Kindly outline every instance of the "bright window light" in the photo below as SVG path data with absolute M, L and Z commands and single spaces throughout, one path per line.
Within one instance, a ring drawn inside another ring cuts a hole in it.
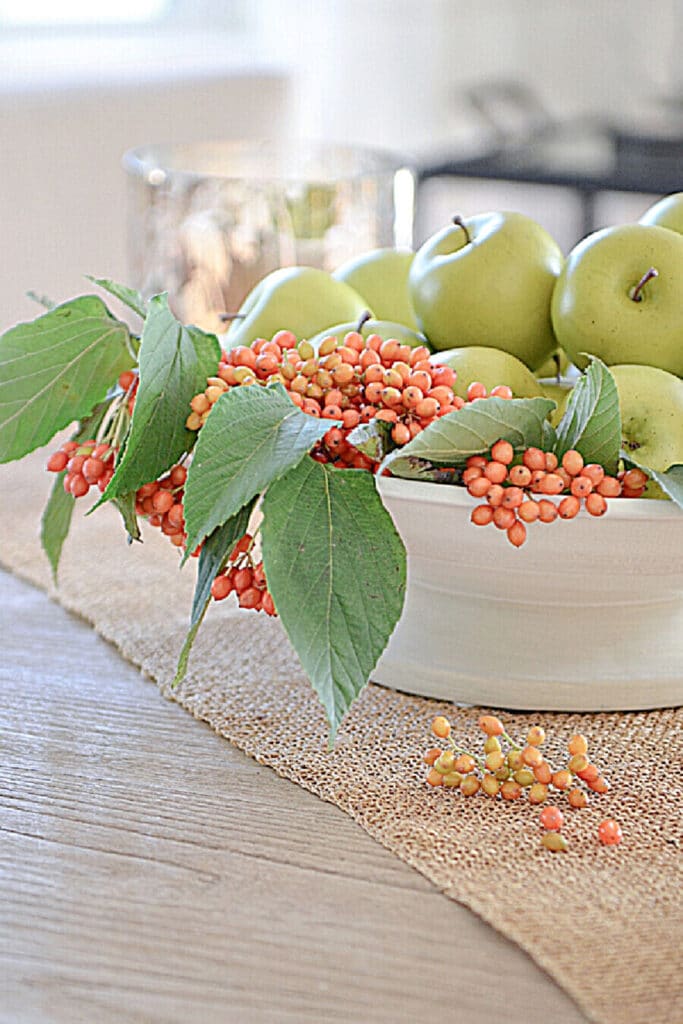
M 46 0 L 0 0 L 0 24 L 19 26 L 26 25 L 64 26 L 69 25 L 91 25 L 139 22 L 148 22 L 156 19 L 166 12 L 171 0 L 117 0 L 111 3 L 93 4 L 92 0 Z

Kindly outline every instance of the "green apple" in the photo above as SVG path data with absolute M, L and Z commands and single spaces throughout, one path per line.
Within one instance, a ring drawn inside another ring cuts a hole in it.
M 556 403 L 556 408 L 548 417 L 549 421 L 553 427 L 557 427 L 563 416 L 574 384 L 571 381 L 559 379 L 555 377 L 539 380 L 543 395 Z
M 511 389 L 514 397 L 542 397 L 544 393 L 542 386 L 527 366 L 514 356 L 499 349 L 481 346 L 468 346 L 434 353 L 430 358 L 432 363 L 449 365 L 457 374 L 454 390 L 457 395 L 465 399 L 468 385 L 475 381 L 481 382 L 489 392 L 497 385 L 508 385 Z
M 225 341 L 229 348 L 249 344 L 259 337 L 270 338 L 281 329 L 289 329 L 299 338 L 306 338 L 326 328 L 344 321 L 357 321 L 367 308 L 366 301 L 344 282 L 338 281 L 325 271 L 310 267 L 289 267 L 275 270 L 259 282 L 247 297 L 227 333 Z
M 617 385 L 622 425 L 622 448 L 631 453 L 635 461 L 656 471 L 664 471 L 672 465 L 683 463 L 683 381 L 676 376 L 661 369 L 647 365 L 628 364 L 609 367 Z
M 348 284 L 364 298 L 368 307 L 372 309 L 378 319 L 403 324 L 415 331 L 419 329 L 408 291 L 408 276 L 415 255 L 412 251 L 379 247 L 349 260 L 333 272 L 333 277 Z
M 560 378 L 566 375 L 568 369 L 571 364 L 565 352 L 561 348 L 557 348 L 551 355 L 542 365 L 535 370 L 536 377 L 540 379 L 547 378 Z
M 425 242 L 416 254 L 409 275 L 410 294 L 419 325 L 436 350 L 474 345 L 498 348 L 515 356 L 533 370 L 543 363 L 557 346 L 550 322 L 550 304 L 552 292 L 563 263 L 562 253 L 552 238 L 539 224 L 519 213 L 483 213 L 464 220 L 458 219 Z
M 645 364 L 679 375 L 683 374 L 683 236 L 662 227 L 629 224 L 601 230 L 586 237 L 571 252 L 555 287 L 552 302 L 552 321 L 558 341 L 572 361 L 582 369 L 588 364 L 587 353 L 597 356 L 609 365 L 626 363 Z
M 639 220 L 640 224 L 665 227 L 683 234 L 683 192 L 678 192 L 664 197 L 648 209 Z
M 311 345 L 317 349 L 324 339 L 330 336 L 335 336 L 340 343 L 349 331 L 359 331 L 365 339 L 373 334 L 379 334 L 384 340 L 395 339 L 403 345 L 408 345 L 412 348 L 423 346 L 430 348 L 425 337 L 417 332 L 402 324 L 378 319 L 361 317 L 353 321 L 335 325 L 320 332 L 309 340 Z

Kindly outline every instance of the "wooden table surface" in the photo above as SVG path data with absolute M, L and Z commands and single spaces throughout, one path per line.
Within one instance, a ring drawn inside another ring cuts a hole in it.
M 373 841 L 345 814 L 252 761 L 169 701 L 85 625 L 26 584 L 0 572 L 0 780 L 0 1020 L 3 1024 L 171 1022 L 248 1024 L 447 1021 L 452 1024 L 499 1019 L 507 1024 L 574 1024 L 585 1020 L 566 995 L 521 951 Z

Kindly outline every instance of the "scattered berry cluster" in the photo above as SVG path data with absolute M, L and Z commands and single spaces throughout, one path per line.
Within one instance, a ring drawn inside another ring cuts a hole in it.
M 579 734 L 572 736 L 567 745 L 569 757 L 565 767 L 553 769 L 542 753 L 541 748 L 546 738 L 544 729 L 537 725 L 529 727 L 524 745 L 517 744 L 507 733 L 500 719 L 492 715 L 484 715 L 479 720 L 479 727 L 486 736 L 481 757 L 457 746 L 453 738 L 451 724 L 445 716 L 437 716 L 432 723 L 432 733 L 448 745 L 430 749 L 424 756 L 424 763 L 429 766 L 427 781 L 429 785 L 457 789 L 466 796 L 473 796 L 481 791 L 489 797 L 511 802 L 520 799 L 526 791 L 529 804 L 544 805 L 549 797 L 551 788 L 567 794 L 567 801 L 572 808 L 579 809 L 588 805 L 588 795 L 577 783 L 578 779 L 593 792 L 600 794 L 608 792 L 609 785 L 587 755 L 587 738 Z M 563 823 L 562 813 L 556 806 L 545 806 L 541 814 L 541 824 L 551 835 L 543 835 L 542 844 L 555 852 L 568 849 L 566 839 L 558 835 Z M 610 845 L 620 842 L 622 837 L 620 827 L 615 823 L 603 822 L 599 831 L 600 842 Z M 505 751 L 501 740 L 508 745 Z
M 193 398 L 186 424 L 189 429 L 200 429 L 222 392 L 236 386 L 279 382 L 285 387 L 294 403 L 304 412 L 315 417 L 338 421 L 342 426 L 332 426 L 312 454 L 318 461 L 331 463 L 337 467 L 376 470 L 378 464 L 346 441 L 348 434 L 361 423 L 376 419 L 391 424 L 391 436 L 396 445 L 404 445 L 436 419 L 462 407 L 466 402 L 452 391 L 457 375 L 450 367 L 431 364 L 428 350 L 423 346 L 412 348 L 393 339 L 384 340 L 375 334 L 365 338 L 357 331 L 348 332 L 341 343 L 332 335 L 324 339 L 316 351 L 308 341 L 299 341 L 290 331 L 280 331 L 270 340 L 258 339 L 249 346 L 241 346 L 224 353 L 216 376 L 209 378 L 205 390 Z M 488 397 L 482 384 L 472 384 L 468 390 L 468 401 Z M 503 385 L 492 390 L 491 395 L 512 399 L 510 387 Z
M 160 480 L 142 485 L 136 492 L 135 505 L 136 515 L 147 520 L 151 526 L 160 528 L 175 547 L 184 547 L 186 538 L 183 503 L 184 486 L 187 478 L 187 470 L 183 465 L 177 464 Z
M 232 591 L 236 593 L 240 607 L 260 611 L 265 611 L 267 615 L 273 616 L 277 615 L 272 597 L 268 589 L 262 560 L 256 563 L 253 557 L 254 537 L 247 532 L 236 544 L 225 567 L 215 578 L 211 587 L 212 597 L 217 601 L 224 600 Z
M 93 485 L 97 487 L 101 493 L 105 490 L 114 472 L 115 449 L 106 443 L 99 443 L 95 440 L 86 440 L 81 442 L 65 441 L 58 450 L 49 457 L 46 468 L 51 472 L 59 473 L 65 471 L 63 485 L 66 492 L 76 498 L 85 496 Z
M 490 456 L 471 456 L 462 475 L 462 482 L 473 497 L 486 499 L 486 503 L 476 506 L 471 513 L 471 522 L 480 526 L 492 524 L 507 533 L 508 540 L 516 547 L 522 546 L 527 536 L 527 525 L 534 522 L 549 523 L 558 519 L 573 519 L 583 506 L 590 515 L 601 516 L 607 511 L 607 497 L 641 497 L 648 479 L 641 469 L 632 469 L 615 476 L 607 475 L 601 465 L 593 463 L 586 465 L 580 453 L 573 449 L 566 452 L 560 463 L 556 455 L 533 447 L 527 448 L 519 459 L 509 441 L 499 440 L 491 447 Z

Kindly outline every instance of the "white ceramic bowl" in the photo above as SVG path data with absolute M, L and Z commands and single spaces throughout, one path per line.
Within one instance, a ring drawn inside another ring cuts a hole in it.
M 476 502 L 463 488 L 380 477 L 378 488 L 406 545 L 408 556 L 408 590 L 403 614 L 372 679 L 397 689 L 458 702 L 522 709 L 582 711 L 642 709 L 683 705 L 683 512 L 670 502 L 640 499 L 611 500 L 605 517 L 598 519 L 581 512 L 575 520 L 531 525 L 525 545 L 516 550 L 494 526 L 474 527 L 468 519 Z

